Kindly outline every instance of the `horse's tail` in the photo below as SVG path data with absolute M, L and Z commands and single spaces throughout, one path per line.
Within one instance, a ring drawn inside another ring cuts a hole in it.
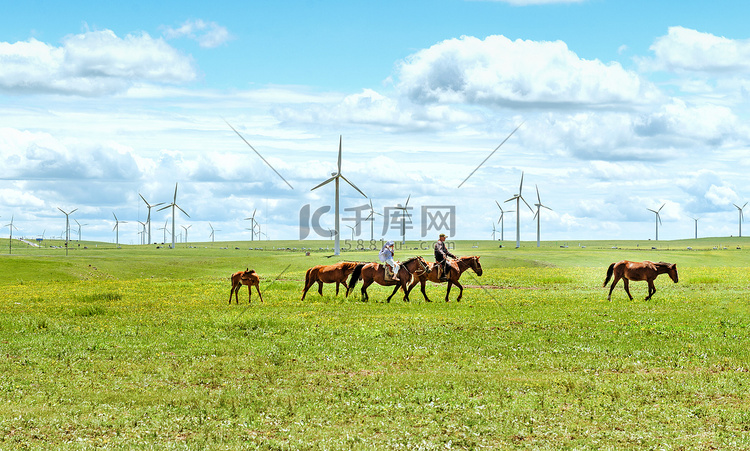
M 312 284 L 311 280 L 312 274 L 314 268 L 310 268 L 306 271 L 305 282 L 305 286 L 306 288 Z
M 607 271 L 606 278 L 602 286 L 605 287 L 609 281 L 613 274 L 615 263 L 612 263 L 609 267 Z
M 358 263 L 354 269 L 350 277 L 350 280 L 347 288 L 347 292 L 351 291 L 355 286 L 361 275 L 362 268 L 364 267 L 365 263 Z

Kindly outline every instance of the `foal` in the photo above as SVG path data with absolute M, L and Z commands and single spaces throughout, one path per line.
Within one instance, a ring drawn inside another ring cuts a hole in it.
M 249 303 L 251 303 L 251 298 L 252 294 L 251 287 L 255 286 L 262 303 L 263 301 L 259 286 L 259 278 L 256 272 L 253 270 L 246 269 L 245 271 L 239 271 L 231 275 L 232 288 L 230 292 L 229 303 L 231 305 L 231 298 L 234 293 L 236 301 L 238 305 L 238 293 L 242 285 L 247 285 L 249 293 Z

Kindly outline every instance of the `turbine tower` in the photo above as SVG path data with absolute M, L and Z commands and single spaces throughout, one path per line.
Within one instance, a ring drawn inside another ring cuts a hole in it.
M 656 236 L 655 240 L 658 241 L 658 236 L 659 224 L 661 223 L 660 214 L 661 209 L 666 205 L 664 203 L 658 210 L 648 209 L 650 211 L 654 213 L 655 213 L 656 234 Z
M 331 177 L 310 190 L 312 191 L 333 181 L 335 182 L 335 230 L 336 234 L 335 236 L 334 255 L 340 255 L 340 227 L 339 204 L 339 191 L 340 179 L 342 179 L 363 196 L 367 198 L 365 194 L 345 177 L 341 174 L 342 154 L 342 137 L 340 136 L 338 159 L 337 172 L 331 174 Z
M 113 211 L 113 215 L 114 217 L 116 222 L 113 231 L 116 231 L 116 247 L 119 247 L 119 224 L 122 223 L 127 223 L 127 221 L 119 221 Z
M 78 240 L 80 243 L 81 239 L 81 232 L 82 226 L 89 225 L 87 224 L 81 224 L 76 220 L 74 218 L 74 220 L 78 226 Z
M 524 173 L 522 173 L 521 179 L 519 187 L 519 192 L 511 198 L 504 202 L 509 202 L 515 200 L 516 202 L 517 221 L 516 222 L 516 248 L 520 248 L 520 202 L 523 201 L 532 213 L 534 212 L 530 205 L 526 201 L 522 196 L 522 189 Z
M 71 212 L 66 212 L 60 208 L 58 206 L 58 210 L 60 210 L 66 217 L 66 239 L 65 241 L 66 257 L 68 254 L 69 230 L 70 227 L 69 222 L 69 215 L 78 210 L 77 209 L 77 208 L 70 211 Z
M 741 239 L 742 235 L 742 229 L 741 225 L 744 220 L 743 214 L 743 210 L 747 204 L 747 202 L 741 207 L 737 206 L 739 205 L 733 204 L 738 210 L 739 212 L 739 236 Z
M 172 211 L 172 239 L 171 248 L 174 249 L 175 247 L 175 222 L 176 217 L 175 208 L 179 209 L 181 211 L 188 217 L 190 217 L 183 209 L 176 204 L 176 200 L 177 190 L 178 185 L 176 182 L 173 201 L 172 203 L 161 208 L 157 211 L 160 211 L 171 207 Z
M 540 212 L 541 208 L 545 208 L 551 211 L 553 210 L 546 206 L 541 203 L 540 194 L 539 195 L 538 185 L 535 185 L 538 199 L 538 203 L 534 204 L 537 208 L 535 215 L 535 217 L 537 220 L 537 247 L 540 247 Z
M 159 229 L 159 230 L 163 230 L 163 240 L 162 244 L 166 243 L 166 234 L 168 231 L 167 225 L 169 220 L 167 219 L 166 218 L 164 227 L 160 228 Z
M 492 240 L 495 241 L 496 239 L 496 229 L 495 224 L 496 223 L 492 222 Z
M 402 246 L 405 245 L 405 230 L 406 218 L 412 219 L 411 218 L 408 212 L 408 203 L 410 199 L 410 195 L 409 195 L 404 205 L 399 204 L 395 209 L 402 210 L 401 221 L 402 242 Z
M 151 244 L 151 208 L 154 207 L 165 204 L 163 202 L 155 204 L 149 204 L 143 196 L 139 193 L 139 195 L 147 206 L 148 210 L 147 219 L 146 223 L 148 224 L 148 244 Z
M 510 213 L 515 212 L 512 210 L 506 211 L 501 208 L 500 204 L 496 201 L 495 201 L 497 205 L 501 212 L 500 218 L 499 219 L 497 223 L 501 225 L 501 241 L 504 241 L 504 213 Z
M 187 243 L 188 229 L 193 225 L 188 225 L 187 227 L 183 225 L 181 227 L 184 229 L 185 233 L 185 235 L 184 242 Z
M 698 220 L 701 218 L 690 218 L 694 220 L 695 224 L 695 239 L 699 238 L 698 237 Z
M 211 228 L 211 232 L 209 238 L 211 239 L 211 243 L 215 241 L 215 231 L 220 231 L 220 229 L 214 229 L 209 221 L 209 227 Z
M 12 235 L 13 229 L 18 230 L 17 227 L 15 227 L 13 223 L 14 221 L 14 217 L 13 215 L 10 223 L 5 225 L 5 226 L 9 227 L 9 254 L 12 254 Z

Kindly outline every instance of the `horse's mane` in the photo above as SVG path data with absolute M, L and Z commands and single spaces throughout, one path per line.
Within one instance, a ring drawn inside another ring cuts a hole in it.
M 404 265 L 410 263 L 415 260 L 420 258 L 419 256 L 416 256 L 412 257 L 403 262 L 402 261 L 402 265 Z

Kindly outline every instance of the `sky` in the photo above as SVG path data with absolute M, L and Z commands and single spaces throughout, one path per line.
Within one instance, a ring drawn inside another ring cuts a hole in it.
M 151 209 L 151 242 L 170 241 L 172 209 L 158 210 L 172 202 L 177 188 L 176 241 L 328 239 L 334 226 L 334 183 L 311 190 L 336 172 L 339 144 L 342 151 L 341 174 L 358 189 L 340 181 L 341 240 L 401 239 L 402 206 L 410 207 L 405 223 L 406 240 L 433 241 L 441 231 L 456 240 L 517 239 L 531 243 L 537 238 L 537 205 L 541 240 L 567 242 L 592 239 L 655 240 L 658 210 L 658 240 L 684 239 L 698 237 L 726 237 L 740 234 L 740 208 L 749 200 L 750 33 L 746 25 L 750 4 L 744 1 L 506 0 L 325 1 L 319 0 L 266 1 L 58 2 L 1 0 L 0 27 L 0 236 L 7 237 L 13 220 L 13 236 L 59 238 L 67 232 L 64 211 L 70 212 L 70 238 L 141 245 L 150 204 L 164 203 Z M 513 201 L 523 177 L 520 217 Z M 253 214 L 261 233 L 252 234 Z

